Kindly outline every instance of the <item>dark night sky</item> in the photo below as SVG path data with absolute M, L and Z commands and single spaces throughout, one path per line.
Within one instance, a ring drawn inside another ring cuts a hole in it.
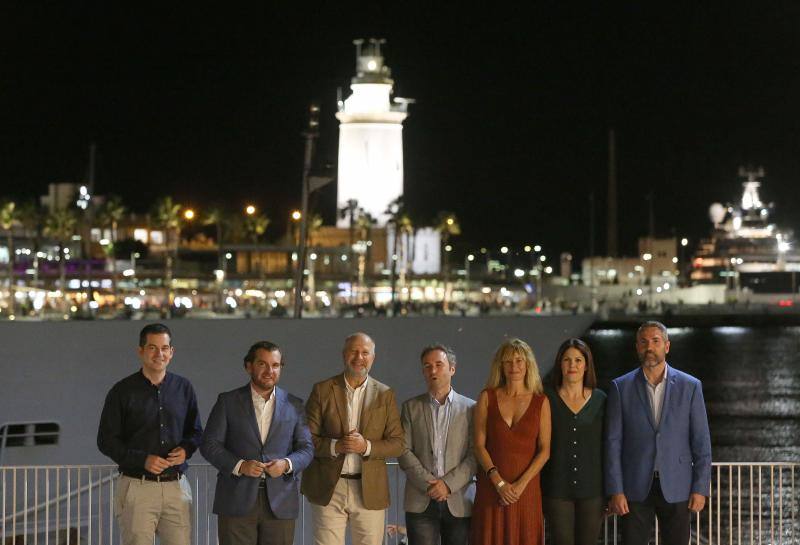
M 318 160 L 335 161 L 338 136 L 335 108 L 336 87 L 346 88 L 354 71 L 353 37 L 386 37 L 385 56 L 397 83 L 396 94 L 418 99 L 404 128 L 406 200 L 420 218 L 432 219 L 442 209 L 455 211 L 464 227 L 459 249 L 538 242 L 550 252 L 589 250 L 588 194 L 594 190 L 597 202 L 597 250 L 604 250 L 608 126 L 617 130 L 621 249 L 630 254 L 647 227 L 646 193 L 654 190 L 657 233 L 696 237 L 707 234 L 709 203 L 739 199 L 738 165 L 748 163 L 766 167 L 762 198 L 777 203 L 777 223 L 800 230 L 800 2 L 719 2 L 716 7 L 699 3 L 610 2 L 529 4 L 513 8 L 495 3 L 491 11 L 413 8 L 407 5 L 314 8 L 252 11 L 229 8 L 192 12 L 164 7 L 150 11 L 63 2 L 36 8 L 8 1 L 0 9 L 0 195 L 27 199 L 44 192 L 49 182 L 83 180 L 90 140 L 98 144 L 97 192 L 120 194 L 132 208 L 144 211 L 163 193 L 201 209 L 206 204 L 256 202 L 273 218 L 272 236 L 282 231 L 289 209 L 298 205 L 306 104 L 316 98 L 323 104 Z M 335 191 L 324 190 L 316 204 L 330 218 L 334 213 Z

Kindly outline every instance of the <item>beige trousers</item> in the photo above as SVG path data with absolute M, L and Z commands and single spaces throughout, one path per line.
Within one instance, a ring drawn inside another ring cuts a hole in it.
M 364 508 L 361 489 L 362 484 L 360 480 L 340 479 L 337 483 L 331 500 L 327 506 L 312 505 L 312 509 L 314 525 L 314 545 L 344 545 L 346 528 L 349 521 L 352 545 L 382 545 L 385 528 L 385 510 L 372 510 Z
M 117 479 L 117 488 L 114 501 L 114 509 L 120 528 L 123 545 L 153 545 L 154 535 L 158 535 L 161 545 L 189 545 L 191 540 L 191 516 L 192 492 L 186 477 L 182 476 L 179 480 L 161 483 L 121 476 Z

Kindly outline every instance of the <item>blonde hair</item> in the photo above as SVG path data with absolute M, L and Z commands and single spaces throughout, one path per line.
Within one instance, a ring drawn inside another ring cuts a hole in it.
M 538 369 L 535 357 L 531 348 L 527 343 L 517 338 L 512 338 L 503 342 L 498 348 L 492 360 L 489 376 L 486 385 L 487 389 L 505 386 L 506 382 L 502 364 L 503 360 L 518 354 L 522 356 L 526 362 L 526 372 L 524 382 L 526 388 L 535 394 L 539 394 L 543 393 L 542 381 Z

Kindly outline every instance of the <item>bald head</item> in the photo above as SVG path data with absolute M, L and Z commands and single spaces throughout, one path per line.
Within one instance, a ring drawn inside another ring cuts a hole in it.
M 344 346 L 343 350 L 347 352 L 353 342 L 360 341 L 368 344 L 372 346 L 373 354 L 375 348 L 375 344 L 369 335 L 363 332 L 356 332 L 349 335 L 345 338 Z
M 345 372 L 348 379 L 358 384 L 362 383 L 367 377 L 375 358 L 375 343 L 366 333 L 358 332 L 350 335 L 346 338 L 343 350 L 343 357 Z

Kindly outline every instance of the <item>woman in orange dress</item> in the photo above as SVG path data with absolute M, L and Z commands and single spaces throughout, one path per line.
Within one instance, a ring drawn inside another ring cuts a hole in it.
M 543 392 L 542 383 L 533 353 L 529 345 L 520 339 L 510 339 L 501 344 L 493 359 L 489 378 L 476 406 L 474 417 L 474 433 L 476 456 L 483 471 L 478 470 L 477 489 L 472 515 L 471 545 L 542 545 L 544 541 L 540 472 L 550 455 L 550 404 Z

